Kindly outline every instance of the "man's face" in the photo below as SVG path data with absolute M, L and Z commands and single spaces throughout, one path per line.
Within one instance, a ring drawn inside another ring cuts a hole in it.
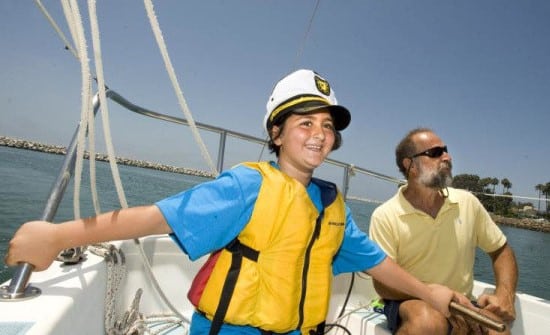
M 418 171 L 417 178 L 419 182 L 427 187 L 441 189 L 451 185 L 452 181 L 452 167 L 451 156 L 445 151 L 440 150 L 446 146 L 439 137 L 433 133 L 429 132 L 417 134 L 416 143 L 419 153 L 423 153 L 414 158 Z M 435 152 L 440 154 L 439 156 L 432 154 Z

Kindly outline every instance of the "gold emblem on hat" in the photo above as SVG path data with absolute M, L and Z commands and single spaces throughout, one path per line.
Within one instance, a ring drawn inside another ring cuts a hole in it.
M 314 77 L 316 86 L 319 91 L 325 95 L 330 95 L 330 87 L 329 83 L 325 80 L 317 76 Z

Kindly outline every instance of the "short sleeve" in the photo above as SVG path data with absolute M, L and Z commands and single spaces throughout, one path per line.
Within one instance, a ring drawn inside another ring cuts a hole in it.
M 502 231 L 492 219 L 490 215 L 476 197 L 471 196 L 471 200 L 475 202 L 476 209 L 475 213 L 476 232 L 478 243 L 478 247 L 487 253 L 490 253 L 497 250 L 503 246 L 507 241 L 506 237 Z
M 223 173 L 215 180 L 203 183 L 185 191 L 160 201 L 156 203 L 173 232 L 172 237 L 187 254 L 193 260 L 225 246 L 239 234 L 249 220 L 260 188 L 262 178 L 258 171 L 244 166 L 239 166 Z
M 386 255 L 380 247 L 368 237 L 366 233 L 359 229 L 352 217 L 351 212 L 346 205 L 346 223 L 344 239 L 340 249 L 335 257 L 333 264 L 333 274 L 335 275 L 346 272 L 366 271 L 378 265 L 385 259 Z

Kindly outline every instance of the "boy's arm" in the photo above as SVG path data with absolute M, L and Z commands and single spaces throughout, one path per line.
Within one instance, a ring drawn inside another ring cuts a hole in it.
M 13 266 L 21 262 L 31 263 L 35 268 L 35 272 L 45 270 L 54 260 L 61 251 L 67 248 L 116 240 L 121 240 L 137 238 L 149 235 L 170 233 L 171 230 L 157 206 L 151 205 L 124 209 L 101 214 L 96 217 L 74 220 L 58 224 L 54 224 L 43 221 L 34 221 L 28 222 L 20 227 L 10 242 L 5 261 L 7 265 Z
M 395 300 L 405 300 L 412 299 L 416 298 L 416 297 L 406 294 L 399 290 L 395 289 L 383 284 L 382 282 L 378 280 L 373 278 L 373 285 L 376 291 L 380 297 L 384 299 Z

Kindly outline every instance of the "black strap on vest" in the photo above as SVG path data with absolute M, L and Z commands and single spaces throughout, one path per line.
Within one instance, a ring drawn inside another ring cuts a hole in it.
M 323 322 L 319 324 L 315 330 L 311 330 L 307 333 L 309 334 L 302 334 L 305 335 L 324 335 L 325 333 L 325 322 Z M 267 331 L 262 329 L 259 329 L 261 335 L 277 335 L 277 333 L 271 331 Z
M 259 255 L 258 251 L 240 243 L 239 239 L 235 239 L 224 248 L 232 253 L 232 260 L 221 294 L 219 303 L 212 321 L 212 323 L 209 335 L 215 335 L 219 333 L 229 306 L 230 301 L 233 294 L 242 265 L 242 258 L 244 257 L 256 262 Z
M 326 322 L 321 322 L 317 327 L 316 331 L 311 330 L 310 333 L 310 335 L 321 335 L 325 334 L 325 326 Z

